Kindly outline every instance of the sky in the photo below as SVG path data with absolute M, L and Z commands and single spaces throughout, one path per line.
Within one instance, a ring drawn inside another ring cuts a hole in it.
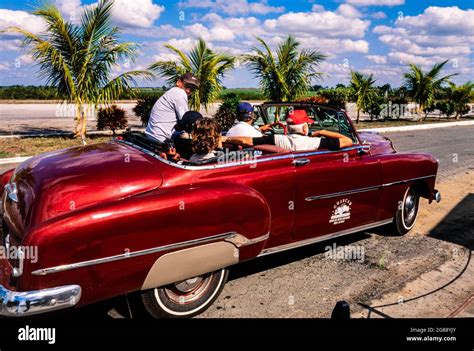
M 121 40 L 140 43 L 139 54 L 134 62 L 121 62 L 114 68 L 113 75 L 132 69 L 145 69 L 151 64 L 159 60 L 172 60 L 176 58 L 163 44 L 169 43 L 185 51 L 190 49 L 200 37 L 206 40 L 213 50 L 240 56 L 250 52 L 257 43 L 256 37 L 261 37 L 273 48 L 290 33 L 301 43 L 301 48 L 317 50 L 327 55 L 327 59 L 318 67 L 324 74 L 323 78 L 312 83 L 326 86 L 334 86 L 339 83 L 348 84 L 350 69 L 373 75 L 378 85 L 389 83 L 393 86 L 400 86 L 409 62 L 420 66 L 425 70 L 444 60 L 450 59 L 443 72 L 447 74 L 460 73 L 452 80 L 459 84 L 474 80 L 473 48 L 474 40 L 474 0 L 294 0 L 290 1 L 272 0 L 189 0 L 172 1 L 147 0 L 114 0 L 113 22 L 122 29 Z M 11 33 L 4 33 L 0 38 L 0 85 L 40 85 L 46 83 L 37 77 L 37 69 L 27 49 L 20 48 L 21 38 Z M 45 27 L 41 20 L 31 14 L 39 1 L 0 0 L 0 31 L 14 25 L 36 33 L 41 33 Z M 258 87 L 258 82 L 246 66 L 240 65 L 223 78 L 224 85 L 229 88 L 244 87 Z M 96 3 L 89 0 L 53 0 L 68 21 L 77 21 L 84 6 Z M 151 82 L 140 82 L 140 86 L 163 86 L 164 80 L 158 78 Z

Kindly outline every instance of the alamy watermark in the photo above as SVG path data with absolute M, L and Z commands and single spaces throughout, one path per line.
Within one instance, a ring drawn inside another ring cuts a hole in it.
M 339 260 L 356 261 L 360 263 L 364 262 L 365 256 L 365 250 L 363 246 L 354 245 L 338 246 L 334 242 L 333 245 L 325 247 L 325 258 Z

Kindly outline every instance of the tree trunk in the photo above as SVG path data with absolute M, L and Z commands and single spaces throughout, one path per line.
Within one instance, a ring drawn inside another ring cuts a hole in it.
M 80 137 L 80 130 L 81 120 L 80 105 L 78 104 L 76 104 L 75 113 L 75 119 L 74 136 L 72 137 L 76 138 Z
M 359 123 L 360 109 L 357 109 L 357 113 L 356 124 L 358 124 Z
M 82 108 L 82 118 L 81 135 L 82 143 L 83 145 L 87 145 L 85 138 L 86 134 L 86 128 L 87 116 L 86 112 L 84 108 Z

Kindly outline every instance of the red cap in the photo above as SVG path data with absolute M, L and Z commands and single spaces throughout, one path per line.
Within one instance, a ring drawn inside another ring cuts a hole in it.
M 315 122 L 307 116 L 306 110 L 292 110 L 288 115 L 286 119 L 287 124 L 296 125 L 307 123 L 311 124 Z

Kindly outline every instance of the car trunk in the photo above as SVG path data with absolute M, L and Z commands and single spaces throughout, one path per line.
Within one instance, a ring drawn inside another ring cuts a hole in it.
M 16 183 L 18 202 L 7 199 L 4 194 L 4 218 L 11 232 L 20 240 L 32 227 L 43 222 L 62 215 L 102 203 L 113 201 L 152 190 L 158 188 L 162 182 L 162 178 L 160 170 L 160 162 L 138 150 L 118 142 L 109 142 L 61 150 L 47 153 L 31 158 L 17 167 L 11 181 Z

